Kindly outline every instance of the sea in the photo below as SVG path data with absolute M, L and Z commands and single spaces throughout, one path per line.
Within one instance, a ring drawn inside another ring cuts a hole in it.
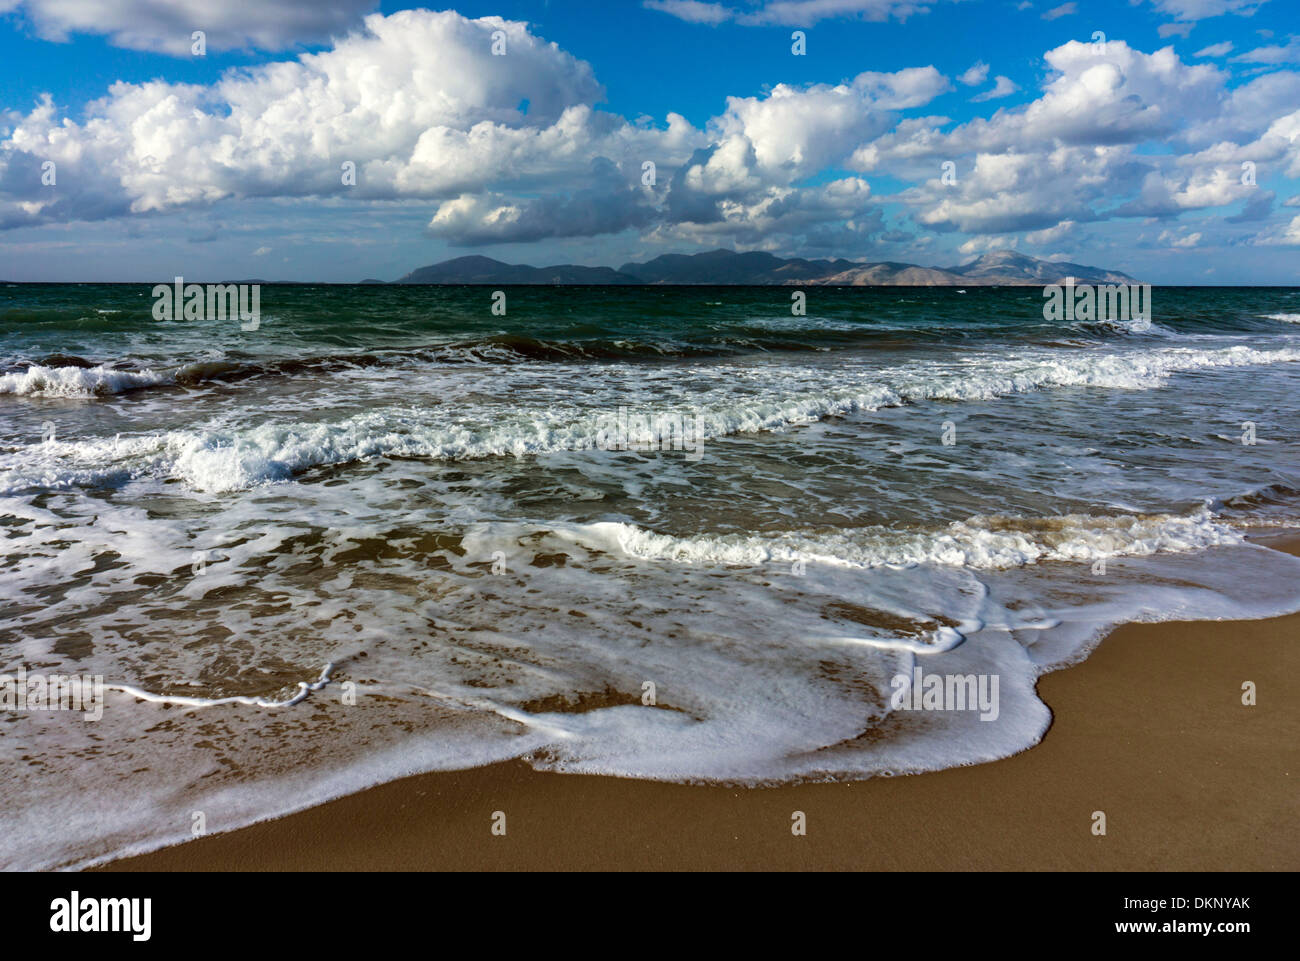
M 0 284 L 0 676 L 76 676 L 103 685 L 100 711 L 0 709 L 0 867 L 75 868 L 271 818 L 406 775 L 519 759 L 542 771 L 752 786 L 904 775 L 1001 759 L 1037 744 L 1053 720 L 1035 679 L 1080 660 L 1117 624 L 1142 621 L 1263 618 L 1300 610 L 1300 560 L 1266 546 L 1269 537 L 1300 529 L 1300 289 L 1154 287 L 1149 320 L 1046 319 L 1043 288 L 805 288 L 803 304 L 788 287 L 542 287 L 261 285 L 259 318 L 156 319 L 151 284 Z

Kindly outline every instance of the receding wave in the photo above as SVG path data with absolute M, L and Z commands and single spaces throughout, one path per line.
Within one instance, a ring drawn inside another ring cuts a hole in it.
M 1212 501 L 1209 506 L 1224 517 L 1248 517 L 1257 522 L 1261 522 L 1267 517 L 1270 522 L 1287 526 L 1300 525 L 1300 490 L 1285 483 L 1271 483 L 1240 494 Z
M 1207 547 L 1242 544 L 1243 535 L 1204 509 L 1187 516 L 1167 514 L 1105 516 L 1074 514 L 1054 517 L 976 516 L 940 528 L 907 530 L 878 527 L 839 531 L 675 537 L 623 523 L 598 523 L 590 526 L 592 533 L 635 557 L 691 564 L 756 566 L 771 563 L 818 563 L 857 568 L 904 567 L 925 564 L 993 570 L 1006 569 L 1050 561 L 1094 562 L 1102 559 L 1199 550 Z

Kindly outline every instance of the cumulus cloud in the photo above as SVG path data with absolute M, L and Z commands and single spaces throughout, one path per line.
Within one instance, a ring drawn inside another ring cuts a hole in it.
M 1085 221 L 1097 219 L 1091 204 L 1099 198 L 1099 191 L 1080 186 L 1088 180 L 1109 180 L 1105 155 L 1089 160 L 1073 150 L 1060 149 L 1046 156 L 1033 153 L 978 154 L 972 170 L 953 185 L 945 185 L 939 176 L 905 192 L 900 197 L 920 208 L 915 216 L 919 224 L 938 230 L 959 230 L 966 233 L 987 234 L 1045 229 L 1066 220 Z M 1080 181 L 1071 175 L 1071 167 L 1085 175 Z
M 405 10 L 388 16 L 375 14 L 323 51 L 227 73 L 213 84 L 117 83 L 73 117 L 47 97 L 26 114 L 0 117 L 0 228 L 194 210 L 230 199 L 317 197 L 355 201 L 407 202 L 429 234 L 458 247 L 635 232 L 648 241 L 727 243 L 763 249 L 816 248 L 836 254 L 901 241 L 910 225 L 913 246 L 947 236 L 972 251 L 1024 245 L 1055 249 L 1078 243 L 1085 226 L 1116 218 L 1156 218 L 1165 232 L 1164 247 L 1253 223 L 1259 243 L 1290 243 L 1277 218 L 1274 191 L 1242 182 L 1245 163 L 1263 185 L 1270 177 L 1300 177 L 1300 73 L 1279 68 L 1240 82 L 1226 65 L 1182 61 L 1170 46 L 1147 53 L 1122 42 L 1064 44 L 1044 54 L 1047 71 L 1032 99 L 959 123 L 926 111 L 955 84 L 933 66 L 865 72 L 839 83 L 778 84 L 760 95 L 727 98 L 699 128 L 677 114 L 632 121 L 600 108 L 604 93 L 590 66 L 515 21 Z M 988 83 L 989 67 L 980 61 L 955 78 L 966 88 Z M 1000 75 L 977 102 L 1004 98 L 1020 88 Z M 879 174 L 906 185 L 884 195 L 869 179 Z M 1192 231 L 1177 225 L 1181 217 L 1216 210 Z M 491 55 L 494 32 L 505 33 L 508 56 Z M 58 169 L 57 186 L 41 183 L 46 162 Z
M 251 48 L 278 50 L 298 44 L 320 42 L 358 25 L 365 14 L 377 7 L 377 0 L 332 0 L 328 4 L 307 0 L 259 0 L 255 3 L 214 3 L 209 0 L 112 0 L 16 0 L 7 6 L 28 20 L 40 38 L 63 42 L 73 34 L 105 35 L 116 46 L 179 55 L 190 55 L 193 31 L 203 31 L 208 49 Z
M 429 234 L 447 239 L 458 246 L 472 246 L 507 242 L 527 242 L 550 238 L 599 235 L 647 225 L 655 219 L 654 211 L 611 161 L 600 157 L 592 164 L 587 187 L 570 192 L 550 194 L 525 200 L 515 200 L 494 192 L 466 194 L 442 203 L 428 225 Z
M 841 251 L 858 245 L 884 229 L 883 213 L 873 206 L 869 184 L 861 178 L 849 177 L 811 188 L 770 187 L 761 191 L 724 198 L 700 212 L 667 218 L 655 231 L 655 239 L 665 241 L 685 241 L 715 245 L 723 242 L 743 247 L 758 248 L 775 246 L 779 238 L 799 236 L 801 248 L 822 248 L 832 251 Z
M 671 223 L 720 224 L 733 233 L 742 220 L 765 224 L 770 229 L 786 231 L 817 211 L 843 218 L 854 213 L 843 204 L 866 200 L 866 182 L 856 178 L 838 181 L 817 192 L 792 189 L 796 183 L 825 168 L 842 165 L 859 144 L 888 130 L 898 119 L 897 112 L 923 105 L 950 88 L 949 81 L 933 67 L 905 69 L 894 73 L 865 72 L 848 83 L 797 88 L 780 84 L 764 97 L 728 98 L 726 111 L 708 124 L 708 146 L 697 150 L 672 178 L 664 206 Z
M 914 219 L 927 229 L 987 235 L 1027 231 L 1040 243 L 1050 242 L 1044 232 L 1066 221 L 1082 224 L 1115 217 L 1177 218 L 1186 212 L 1246 203 L 1231 224 L 1266 215 L 1260 195 L 1243 181 L 1242 163 L 1247 161 L 1294 176 L 1300 172 L 1300 118 L 1295 117 L 1296 74 L 1270 74 L 1230 89 L 1228 74 L 1210 64 L 1186 65 L 1168 48 L 1147 54 L 1112 40 L 1103 49 L 1073 41 L 1046 53 L 1053 72 L 1039 97 L 1025 105 L 951 127 L 946 118 L 911 117 L 853 153 L 850 167 L 864 172 L 885 171 L 920 182 L 897 196 L 914 208 Z M 960 175 L 951 183 L 941 177 L 942 162 L 953 162 Z M 1175 147 L 1175 153 L 1139 151 L 1147 142 Z
M 860 169 L 867 170 L 895 159 L 923 156 L 952 156 L 977 152 L 1026 151 L 1047 152 L 1059 145 L 1104 147 L 1187 136 L 1189 118 L 1210 117 L 1221 122 L 1229 96 L 1225 88 L 1226 75 L 1212 65 L 1184 65 L 1169 47 L 1148 55 L 1129 47 L 1122 41 L 1109 41 L 1102 57 L 1092 44 L 1071 41 L 1044 55 L 1052 74 L 1040 96 L 1024 106 L 997 112 L 991 119 L 977 118 L 948 132 L 916 122 L 906 123 L 854 154 Z M 1238 107 L 1239 123 L 1259 123 L 1258 111 L 1245 100 Z
M 0 149 L 0 225 L 157 211 L 231 197 L 300 196 L 353 190 L 355 196 L 379 198 L 452 196 L 523 170 L 541 182 L 567 172 L 586 173 L 592 156 L 604 153 L 667 151 L 688 135 L 685 122 L 671 119 L 667 130 L 643 131 L 591 107 L 603 94 L 588 65 L 529 33 L 525 25 L 492 18 L 469 20 L 453 13 L 405 11 L 387 17 L 371 15 L 364 28 L 321 53 L 228 74 L 211 87 L 158 81 L 114 84 L 104 98 L 88 106 L 83 124 L 61 115 L 49 98 L 16 122 Z M 57 190 L 32 189 L 46 160 L 57 163 Z M 491 34 L 499 29 L 507 35 L 509 57 L 491 56 Z M 343 187 L 342 166 L 355 164 L 356 187 Z M 40 203 L 35 212 L 20 201 Z
M 1227 167 L 1219 166 L 1196 170 L 1188 174 L 1167 175 L 1155 170 L 1149 171 L 1143 179 L 1138 197 L 1120 207 L 1116 213 L 1122 216 L 1165 217 L 1175 216 L 1185 211 L 1223 206 L 1248 198 L 1252 188 L 1242 183 L 1239 172 Z
M 427 230 L 453 244 L 472 245 L 594 235 L 661 224 L 725 225 L 734 232 L 812 230 L 820 218 L 865 223 L 866 182 L 852 177 L 811 190 L 796 183 L 845 160 L 857 145 L 890 129 L 902 111 L 925 104 L 951 87 L 934 67 L 863 73 L 839 85 L 777 86 L 763 96 L 728 98 L 723 111 L 700 130 L 673 113 L 663 125 L 626 119 L 596 108 L 604 93 L 588 65 L 532 34 L 526 25 L 493 17 L 472 20 L 451 12 L 404 11 L 388 16 L 375 15 L 329 50 L 228 74 L 211 86 L 166 83 L 116 84 L 76 122 L 47 99 L 16 121 L 0 148 L 0 227 L 160 212 L 234 198 L 325 196 L 367 200 L 423 199 L 436 203 Z M 58 187 L 43 189 L 39 179 L 46 160 L 57 165 Z M 507 57 L 492 56 L 492 37 L 497 30 L 506 34 Z M 663 170 L 663 181 L 641 182 L 647 160 Z

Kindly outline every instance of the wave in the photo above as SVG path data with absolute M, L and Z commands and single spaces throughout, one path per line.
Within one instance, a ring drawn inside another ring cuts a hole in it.
M 903 530 L 880 527 L 822 532 L 794 532 L 676 537 L 623 523 L 605 522 L 589 525 L 590 532 L 608 545 L 616 543 L 623 553 L 642 558 L 697 565 L 742 566 L 803 562 L 858 568 L 902 568 L 925 564 L 988 570 L 1002 570 L 1050 561 L 1093 562 L 1112 558 L 1195 551 L 1210 547 L 1243 544 L 1244 536 L 1203 509 L 1186 516 L 1167 514 L 1105 516 L 1074 514 L 1053 517 L 977 516 L 936 529 Z
M 1290 313 L 1278 313 L 1262 315 L 1268 319 L 1290 323 L 1300 323 L 1300 314 Z
M 0 393 L 55 394 L 66 396 L 100 396 L 148 387 L 167 386 L 195 387 L 207 383 L 233 383 L 254 378 L 330 374 L 353 369 L 438 364 L 494 364 L 620 362 L 723 359 L 753 353 L 802 353 L 857 349 L 895 349 L 924 344 L 973 343 L 975 331 L 950 325 L 922 326 L 816 318 L 750 318 L 732 323 L 711 324 L 706 332 L 685 332 L 679 337 L 610 336 L 561 339 L 506 333 L 440 343 L 293 357 L 261 358 L 228 357 L 162 364 L 154 360 L 148 368 L 131 369 L 137 361 L 127 358 L 96 362 L 57 353 L 30 364 L 26 370 L 5 374 Z M 1062 341 L 1054 334 L 1044 340 L 1040 325 L 1019 332 L 1028 344 L 1047 347 L 1096 348 L 1096 341 L 1143 335 L 1168 339 L 1182 335 L 1155 323 L 1139 330 L 1126 323 L 1080 322 L 1065 328 L 1082 335 L 1079 339 Z M 64 367 L 113 372 L 96 380 L 60 368 Z M 1300 315 L 1269 315 L 1278 320 Z
M 258 361 L 224 360 L 195 362 L 182 365 L 176 372 L 176 382 L 188 387 L 209 381 L 230 382 L 263 376 L 288 376 L 334 372 L 357 368 L 409 366 L 413 364 L 519 364 L 533 362 L 608 362 L 648 360 L 690 360 L 728 357 L 755 350 L 803 352 L 826 350 L 825 346 L 792 337 L 775 338 L 728 336 L 704 343 L 691 343 L 675 340 L 651 340 L 619 338 L 560 341 L 513 334 L 501 334 L 479 339 L 364 353 L 344 353 Z
M 12 493 L 35 486 L 56 488 L 115 483 L 146 476 L 182 478 L 194 488 L 218 492 L 243 489 L 284 480 L 308 468 L 346 464 L 380 456 L 458 460 L 606 449 L 614 410 L 591 410 L 575 418 L 545 409 L 501 421 L 429 420 L 429 414 L 387 407 L 334 422 L 263 424 L 246 428 L 171 431 L 160 435 L 45 443 L 0 457 L 0 492 Z M 729 435 L 786 429 L 824 419 L 925 401 L 978 401 L 1064 386 L 1138 390 L 1161 387 L 1174 373 L 1227 366 L 1247 366 L 1300 361 L 1300 349 L 1258 350 L 1241 346 L 1214 350 L 1171 348 L 1115 354 L 1043 354 L 964 365 L 923 365 L 862 372 L 860 384 L 819 390 L 768 388 L 766 395 L 729 396 L 695 408 L 678 407 L 651 412 L 684 430 L 683 447 L 699 451 L 701 443 Z M 69 369 L 69 388 L 83 389 L 107 369 Z M 160 374 L 113 371 L 118 386 L 154 382 Z
M 172 375 L 148 369 L 136 371 L 122 370 L 103 365 L 89 366 L 84 362 L 60 366 L 33 365 L 21 372 L 0 374 L 0 394 L 27 395 L 43 395 L 69 397 L 90 397 L 114 395 L 134 390 L 174 383 Z
M 0 393 L 72 396 L 102 396 L 151 387 L 195 387 L 209 383 L 234 383 L 260 377 L 285 377 L 330 374 L 348 370 L 382 367 L 394 368 L 422 364 L 519 364 L 531 362 L 557 362 L 707 359 L 734 355 L 750 350 L 812 351 L 826 348 L 789 341 L 766 342 L 735 337 L 726 343 L 694 346 L 679 343 L 619 340 L 560 343 L 527 337 L 503 335 L 482 340 L 380 352 L 327 354 L 303 357 L 260 360 L 230 358 L 193 361 L 159 371 L 150 368 L 135 371 L 64 355 L 53 355 L 22 370 L 0 375 Z
M 1222 517 L 1250 517 L 1255 524 L 1263 521 L 1263 513 L 1273 514 L 1270 523 L 1289 526 L 1293 524 L 1300 525 L 1300 514 L 1296 513 L 1300 505 L 1300 490 L 1285 483 L 1270 483 L 1239 494 L 1210 501 L 1208 506 Z

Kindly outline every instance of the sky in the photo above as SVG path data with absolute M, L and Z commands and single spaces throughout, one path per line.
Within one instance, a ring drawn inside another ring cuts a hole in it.
M 419 266 L 473 253 L 516 263 L 608 265 L 723 247 L 793 256 L 953 266 L 996 249 L 1111 268 L 1157 284 L 1300 284 L 1300 20 L 1294 0 L 663 0 L 467 2 L 442 11 L 371 0 L 112 0 L 0 0 L 0 280 L 153 282 L 161 278 L 326 281 L 392 280 Z

